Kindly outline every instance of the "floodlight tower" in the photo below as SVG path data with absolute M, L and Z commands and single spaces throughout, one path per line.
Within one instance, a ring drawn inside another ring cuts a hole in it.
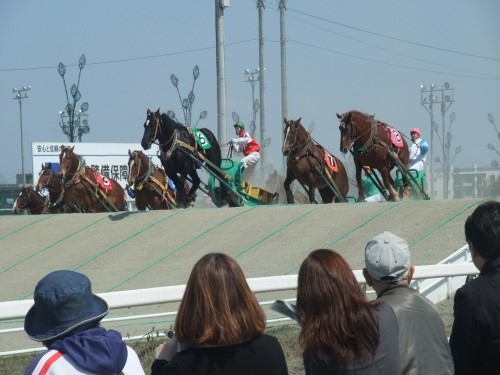
M 29 98 L 28 92 L 31 88 L 31 86 L 24 86 L 20 89 L 14 88 L 11 90 L 14 95 L 13 99 L 18 100 L 19 104 L 20 123 L 21 145 L 21 156 L 22 172 L 23 186 L 27 185 L 26 184 L 26 178 L 24 166 L 24 156 L 23 137 L 22 114 L 22 103 L 23 99 Z

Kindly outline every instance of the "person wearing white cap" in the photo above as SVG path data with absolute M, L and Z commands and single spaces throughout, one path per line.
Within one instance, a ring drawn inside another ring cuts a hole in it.
M 442 320 L 435 306 L 415 289 L 409 287 L 414 271 L 414 267 L 411 263 L 409 246 L 406 240 L 386 230 L 368 242 L 365 248 L 365 266 L 363 274 L 368 286 L 375 290 L 377 297 L 376 301 L 388 304 L 395 312 L 399 328 L 399 343 L 402 374 L 454 374 L 453 360 Z
M 414 169 L 420 172 L 424 171 L 426 157 L 429 147 L 426 141 L 421 138 L 421 132 L 420 128 L 413 128 L 409 131 L 413 142 L 409 149 L 409 165 L 410 169 Z

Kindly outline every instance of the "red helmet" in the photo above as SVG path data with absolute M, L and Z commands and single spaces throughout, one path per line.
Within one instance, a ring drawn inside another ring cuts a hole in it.
M 420 136 L 421 136 L 421 132 L 420 128 L 413 128 L 410 130 L 410 134 L 415 133 L 419 135 Z

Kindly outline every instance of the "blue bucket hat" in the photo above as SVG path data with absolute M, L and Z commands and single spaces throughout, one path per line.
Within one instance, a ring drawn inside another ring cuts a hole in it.
M 87 276 L 80 273 L 68 270 L 59 270 L 50 273 L 39 281 L 34 292 L 34 304 L 30 309 L 25 317 L 24 326 L 25 331 L 30 338 L 36 341 L 50 341 L 66 335 L 72 331 L 92 323 L 96 324 L 106 316 L 109 311 L 108 305 L 105 300 L 93 294 L 91 288 L 91 283 Z

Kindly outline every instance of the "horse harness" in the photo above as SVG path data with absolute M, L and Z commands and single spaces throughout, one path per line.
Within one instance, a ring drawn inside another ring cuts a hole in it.
M 168 186 L 164 185 L 154 177 L 153 172 L 154 174 L 154 166 L 150 158 L 148 158 L 149 162 L 147 171 L 141 176 L 137 177 L 134 183 L 134 190 L 141 191 L 144 187 L 144 185 L 148 184 L 152 186 L 153 190 L 157 192 L 158 194 L 162 196 L 162 201 L 169 201 L 170 203 L 175 204 L 175 200 L 168 195 Z M 139 175 L 142 164 L 143 163 L 139 163 L 138 172 L 137 170 L 137 175 Z M 153 184 L 157 185 L 161 190 L 161 194 L 156 188 Z M 138 158 L 138 156 L 135 152 L 133 157 Z
M 72 177 L 69 181 L 63 183 L 63 187 L 66 188 L 82 183 L 84 187 L 90 194 L 93 198 L 97 200 L 107 208 L 106 204 L 110 206 L 115 212 L 119 211 L 117 207 L 113 203 L 108 200 L 106 195 L 100 187 L 99 183 L 96 181 L 92 181 L 85 173 L 87 167 L 83 157 L 80 155 L 78 156 L 79 161 L 78 166 Z M 89 167 L 93 174 L 95 174 L 95 171 Z M 89 188 L 83 181 L 87 182 L 90 186 Z M 101 197 L 105 201 L 103 202 L 101 201 Z
M 324 180 L 340 201 L 346 201 L 335 182 L 333 178 L 332 173 L 328 167 L 323 159 L 318 159 L 314 153 L 310 146 L 313 144 L 319 147 L 323 154 L 325 151 L 322 146 L 312 139 L 312 138 L 309 134 L 307 140 L 298 153 L 291 154 L 287 157 L 293 161 L 297 161 L 301 158 L 306 157 L 310 165 L 316 172 L 319 177 Z M 291 149 L 298 149 L 297 132 L 295 132 L 294 142 Z M 320 167 L 316 166 L 310 158 L 313 158 L 319 163 Z
M 63 201 L 64 193 L 64 184 L 61 184 L 61 187 L 59 191 L 60 192 L 58 197 L 54 202 L 50 202 L 50 194 L 49 197 L 49 207 L 52 208 L 58 208 L 62 210 Z M 50 168 L 49 167 L 50 174 L 48 178 L 47 182 L 44 186 L 45 189 L 49 184 L 53 175 L 55 178 L 55 174 L 54 171 Z M 57 193 L 57 191 L 54 192 Z

